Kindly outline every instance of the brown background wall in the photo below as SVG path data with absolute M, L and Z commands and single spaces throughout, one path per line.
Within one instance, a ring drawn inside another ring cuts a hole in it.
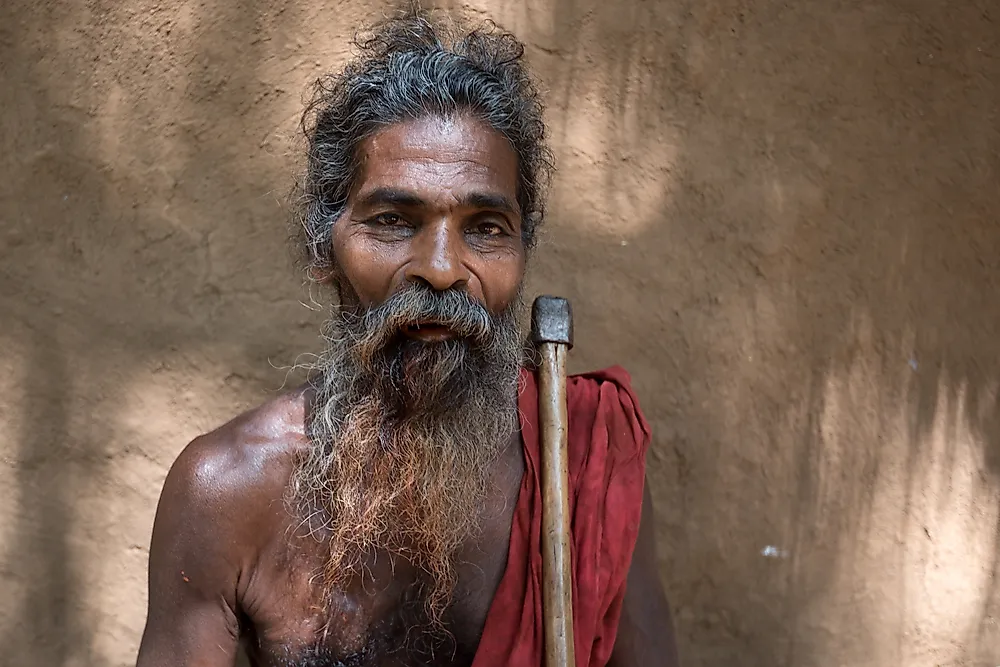
M 474 0 L 443 5 L 467 15 L 492 16 L 520 34 L 548 93 L 551 133 L 559 163 L 547 234 L 532 270 L 531 287 L 572 297 L 577 313 L 576 369 L 619 363 L 631 370 L 656 436 L 650 459 L 662 568 L 688 666 L 995 665 L 1000 658 L 1000 220 L 1000 7 L 995 0 L 743 1 Z M 388 6 L 364 1 L 5 2 L 0 7 L 0 657 L 4 665 L 123 665 L 132 663 L 145 615 L 145 570 L 152 515 L 165 471 L 185 442 L 277 390 L 297 354 L 316 350 L 319 318 L 287 260 L 284 198 L 296 169 L 296 123 L 306 83 L 344 60 L 354 26 Z

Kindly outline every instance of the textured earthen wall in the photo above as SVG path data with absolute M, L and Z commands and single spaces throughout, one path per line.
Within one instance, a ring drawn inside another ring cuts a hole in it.
M 688 666 L 993 665 L 1000 659 L 1000 403 L 1000 7 L 993 1 L 736 1 L 479 0 L 450 6 L 465 15 L 492 16 L 519 33 L 548 92 L 551 133 L 559 163 L 547 233 L 531 271 L 531 288 L 570 296 L 577 315 L 576 369 L 619 363 L 631 370 L 656 435 L 650 460 L 662 569 Z M 284 248 L 287 194 L 296 166 L 296 122 L 307 82 L 345 59 L 352 29 L 387 6 L 359 1 L 6 2 L 0 6 L 0 640 L 0 665 L 126 665 L 133 661 L 144 618 L 147 545 L 158 492 L 168 466 L 187 440 L 276 391 L 297 354 L 316 350 L 318 321 Z

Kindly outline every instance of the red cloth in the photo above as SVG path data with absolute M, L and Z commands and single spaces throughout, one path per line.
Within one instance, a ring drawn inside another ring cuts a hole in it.
M 631 389 L 629 374 L 619 366 L 567 379 L 572 582 L 573 586 L 575 654 L 577 667 L 604 667 L 614 646 L 628 572 L 637 535 L 641 511 L 646 453 L 651 433 Z M 541 500 L 537 383 L 533 374 L 523 371 L 519 405 L 526 468 L 514 514 L 507 566 L 487 616 L 484 632 L 472 667 L 514 667 L 542 665 L 544 655 L 542 601 Z

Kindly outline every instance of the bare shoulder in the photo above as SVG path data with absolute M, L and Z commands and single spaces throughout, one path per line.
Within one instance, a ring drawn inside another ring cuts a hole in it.
M 297 450 L 306 445 L 304 423 L 306 393 L 299 389 L 280 396 L 189 443 L 173 464 L 165 481 L 155 519 L 149 558 L 149 593 L 147 623 L 139 653 L 139 665 L 190 664 L 230 664 L 240 630 L 239 615 L 245 593 L 266 543 L 284 534 L 284 492 Z
M 299 389 L 281 395 L 262 405 L 235 418 L 218 429 L 194 439 L 175 460 L 166 478 L 159 503 L 151 548 L 151 562 L 163 561 L 187 568 L 186 573 L 203 571 L 207 580 L 227 579 L 230 584 L 256 555 L 265 540 L 274 536 L 284 515 L 283 497 L 296 452 L 306 445 L 304 422 L 306 395 Z
M 299 389 L 281 395 L 254 409 L 242 414 L 215 430 L 194 439 L 181 453 L 171 467 L 164 490 L 178 491 L 189 500 L 210 502 L 213 508 L 221 508 L 233 502 L 245 509 L 248 503 L 268 502 L 281 495 L 291 469 L 295 453 L 306 445 L 304 422 L 305 408 L 305 391 Z

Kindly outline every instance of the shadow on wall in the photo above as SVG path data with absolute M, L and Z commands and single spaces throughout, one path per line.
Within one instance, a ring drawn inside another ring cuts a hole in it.
M 997 103 L 1000 99 L 1000 44 L 984 2 L 947 14 L 930 2 L 910 9 L 885 1 L 860 7 L 814 3 L 631 3 L 620 5 L 568 1 L 552 3 L 551 16 L 532 4 L 507 9 L 502 21 L 533 40 L 528 51 L 552 88 L 554 134 L 563 171 L 555 184 L 548 242 L 538 255 L 537 283 L 573 298 L 579 318 L 578 367 L 622 363 L 632 370 L 656 436 L 650 462 L 665 578 L 677 611 L 684 655 L 693 664 L 789 665 L 916 664 L 934 654 L 956 660 L 996 660 L 1000 643 L 997 561 L 1000 556 L 1000 409 L 998 387 L 1000 308 L 992 297 L 1000 280 Z
M 40 337 L 36 342 L 36 354 L 30 361 L 31 374 L 25 388 L 29 409 L 22 417 L 24 425 L 18 448 L 14 473 L 18 489 L 16 526 L 12 536 L 4 540 L 9 545 L 3 558 L 34 584 L 25 597 L 22 608 L 13 611 L 28 622 L 5 633 L 5 645 L 11 647 L 31 647 L 32 658 L 56 665 L 66 664 L 70 657 L 86 657 L 89 653 L 91 626 L 74 610 L 79 592 L 68 539 L 75 481 L 79 476 L 88 474 L 96 462 L 92 460 L 66 462 L 62 447 L 68 427 L 65 396 L 58 396 L 71 386 L 62 350 L 52 338 Z
M 280 20 L 295 20 L 294 6 L 164 7 L 151 2 L 118 6 L 6 3 L 0 10 L 0 59 L 2 71 L 0 188 L 0 339 L 11 343 L 3 354 L 25 350 L 30 375 L 24 391 L 20 441 L 1 444 L 4 474 L 16 488 L 16 507 L 3 508 L 2 593 L 8 602 L 0 613 L 0 630 L 9 664 L 126 664 L 133 661 L 145 614 L 145 568 L 153 511 L 167 467 L 189 438 L 222 422 L 281 385 L 285 374 L 269 364 L 287 364 L 297 352 L 315 347 L 316 321 L 298 303 L 299 285 L 284 251 L 287 215 L 273 191 L 276 172 L 286 181 L 289 168 L 274 151 L 274 109 L 267 101 L 283 94 L 265 73 L 241 65 L 247 61 L 293 73 L 299 47 L 248 40 L 263 33 L 277 40 L 289 38 Z M 18 395 L 0 397 L 0 407 L 23 401 Z
M 94 187 L 94 211 L 102 208 L 98 178 L 81 167 L 60 159 L 61 154 L 79 155 L 75 122 L 86 113 L 79 108 L 50 113 L 57 103 L 38 82 L 45 80 L 39 55 L 16 35 L 18 11 L 6 6 L 0 15 L 0 59 L 5 65 L 1 124 L 3 155 L 2 237 L 0 244 L 0 335 L 8 349 L 21 353 L 28 372 L 22 387 L 24 412 L 16 418 L 20 426 L 16 442 L 3 443 L 5 475 L 13 481 L 15 507 L 4 507 L 6 529 L 1 550 L 5 573 L 17 573 L 20 595 L 7 597 L 14 605 L 3 612 L 0 633 L 9 664 L 67 664 L 72 660 L 90 661 L 93 626 L 81 603 L 79 563 L 75 562 L 71 528 L 81 480 L 99 474 L 103 462 L 86 436 L 74 437 L 70 412 L 77 386 L 70 359 L 75 352 L 64 348 L 64 325 L 57 320 L 63 311 L 49 302 L 45 292 L 21 283 L 11 265 L 20 253 L 34 242 L 58 244 L 59 266 L 70 272 L 78 265 L 80 248 L 66 228 L 45 224 L 54 208 L 68 208 L 68 195 L 55 184 L 31 194 L 43 201 L 29 202 L 16 185 L 33 177 L 49 182 L 57 180 L 85 191 Z M 36 143 L 26 139 L 22 121 L 32 116 Z M 54 30 L 42 29 L 41 43 L 55 38 Z M 16 397 L 4 396 L 0 401 L 13 403 Z M 33 313 L 49 310 L 44 320 Z M 24 116 L 11 112 L 19 106 Z M 7 104 L 24 95 L 17 105 Z M 25 267 L 29 276 L 35 267 Z
M 650 459 L 664 577 L 677 617 L 686 665 L 913 664 L 906 632 L 963 643 L 959 658 L 996 657 L 998 534 L 1000 307 L 991 297 L 1000 281 L 997 107 L 1000 47 L 982 6 L 903 8 L 887 0 L 856 8 L 841 4 L 600 2 L 556 0 L 512 5 L 441 3 L 471 16 L 487 11 L 528 41 L 530 58 L 550 91 L 550 123 L 561 169 L 552 192 L 549 227 L 531 281 L 572 298 L 579 318 L 578 367 L 621 363 L 632 371 L 656 437 Z M 340 59 L 354 20 L 372 18 L 382 5 L 359 3 L 351 12 L 314 3 L 158 7 L 152 3 L 102 10 L 9 4 L 0 10 L 0 62 L 4 62 L 0 216 L 7 221 L 0 251 L 1 335 L 33 350 L 22 439 L 9 448 L 19 507 L 2 552 L 6 570 L 25 572 L 33 588 L 0 618 L 13 664 L 128 662 L 134 654 L 143 581 L 118 579 L 119 572 L 144 573 L 149 524 L 163 474 L 182 444 L 281 382 L 268 366 L 314 346 L 315 317 L 304 317 L 284 255 L 267 254 L 286 235 L 274 183 L 292 171 L 285 150 L 304 83 Z M 969 563 L 943 591 L 977 603 L 957 620 L 923 611 L 946 602 L 913 584 L 953 555 Z M 120 529 L 120 500 L 144 512 Z M 972 545 L 977 558 L 952 553 L 953 545 Z

